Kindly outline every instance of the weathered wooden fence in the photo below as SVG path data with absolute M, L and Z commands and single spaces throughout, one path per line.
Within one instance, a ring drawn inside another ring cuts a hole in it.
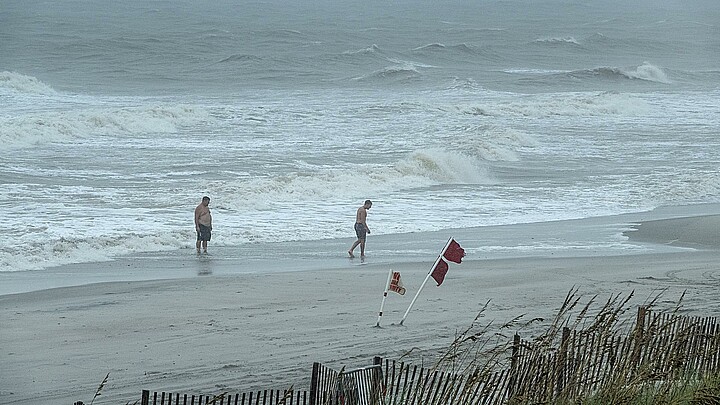
M 337 372 L 318 363 L 314 363 L 311 383 L 310 404 L 315 405 L 355 405 L 378 404 L 384 394 L 381 362 L 381 358 L 375 357 L 372 365 L 347 372 L 343 370 Z
M 312 373 L 310 390 L 297 391 L 293 390 L 267 390 L 238 394 L 223 393 L 215 395 L 191 395 L 175 393 L 142 391 L 140 405 L 207 405 L 211 404 L 224 405 L 355 405 L 378 404 L 384 392 L 382 388 L 382 370 L 380 366 L 381 359 L 376 357 L 373 365 L 349 371 L 342 370 L 336 371 L 319 363 L 314 363 Z
M 600 328 L 576 331 L 564 328 L 557 348 L 535 341 L 524 341 L 516 334 L 505 367 L 477 368 L 469 373 L 455 374 L 436 368 L 424 368 L 377 357 L 371 366 L 350 371 L 335 371 L 319 363 L 313 365 L 310 391 L 269 390 L 243 394 L 208 396 L 193 396 L 143 391 L 141 405 L 354 405 L 462 405 L 520 403 L 546 403 L 558 400 L 573 401 L 607 387 L 669 381 L 682 376 L 701 376 L 720 373 L 720 326 L 715 317 L 703 318 L 680 316 L 676 314 L 655 314 L 642 307 L 638 311 L 635 325 L 625 332 Z
M 665 382 L 682 377 L 700 377 L 720 372 L 720 326 L 714 317 L 703 318 L 682 316 L 675 314 L 655 314 L 640 306 L 634 327 L 627 331 L 605 330 L 588 330 L 572 331 L 565 328 L 558 348 L 538 347 L 532 343 L 516 339 L 516 352 L 517 360 L 511 371 L 513 375 L 512 384 L 508 384 L 507 391 L 511 397 L 533 402 L 557 399 L 573 400 L 606 387 L 617 387 L 634 384 Z
M 224 393 L 216 395 L 193 395 L 164 392 L 154 392 L 154 393 L 143 389 L 140 404 L 143 405 L 208 405 L 212 404 L 223 405 L 256 405 L 260 404 L 267 405 L 309 405 L 308 392 L 304 391 L 282 390 L 267 390 L 238 394 L 232 394 Z
M 386 359 L 384 363 L 384 369 L 386 394 L 382 403 L 389 405 L 406 405 L 451 404 L 455 405 L 468 404 L 489 404 L 506 397 L 503 389 L 507 384 L 510 374 L 507 370 L 491 373 L 484 373 L 479 370 L 466 375 L 448 373 L 432 369 L 428 369 Z
M 468 374 L 452 374 L 435 368 L 427 369 L 385 359 L 384 370 L 386 393 L 383 404 L 392 405 L 445 405 L 523 403 L 547 403 L 559 400 L 572 402 L 588 394 L 596 393 L 604 387 L 620 387 L 632 384 L 667 382 L 682 376 L 702 376 L 720 372 L 720 327 L 715 318 L 697 318 L 680 316 L 675 314 L 654 314 L 640 307 L 635 326 L 626 331 L 598 329 L 574 331 L 564 327 L 558 347 L 532 341 L 524 341 L 516 334 L 509 357 L 509 365 L 491 370 L 478 368 Z

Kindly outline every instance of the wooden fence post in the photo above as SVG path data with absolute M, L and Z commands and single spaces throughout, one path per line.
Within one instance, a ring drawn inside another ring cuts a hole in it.
M 562 334 L 559 351 L 557 355 L 556 365 L 557 369 L 556 394 L 556 398 L 563 395 L 563 392 L 565 388 L 566 371 L 567 361 L 568 343 L 570 336 L 570 329 L 567 327 L 563 327 Z
M 647 312 L 647 306 L 639 306 L 637 315 L 636 320 L 634 349 L 633 351 L 632 360 L 633 368 L 637 368 L 640 360 L 642 349 L 645 343 L 645 320 Z
M 514 335 L 512 348 L 511 365 L 511 369 L 515 369 L 516 368 L 518 359 L 520 343 L 520 337 L 517 333 Z
M 373 405 L 378 404 L 384 403 L 385 391 L 386 384 L 385 379 L 383 375 L 382 362 L 382 358 L 379 356 L 375 356 L 373 359 L 373 365 L 378 366 L 373 372 L 372 384 L 371 391 L 371 400 Z
M 513 397 L 516 391 L 516 386 L 518 375 L 518 365 L 520 349 L 520 341 L 521 343 L 520 335 L 516 333 L 513 339 L 512 351 L 511 360 L 510 377 L 508 387 L 508 397 L 511 398 Z
M 142 390 L 141 403 L 141 405 L 149 405 L 149 400 L 150 394 L 149 390 Z
M 310 405 L 316 405 L 318 391 L 319 377 L 320 367 L 320 363 L 314 361 L 311 378 L 310 393 Z

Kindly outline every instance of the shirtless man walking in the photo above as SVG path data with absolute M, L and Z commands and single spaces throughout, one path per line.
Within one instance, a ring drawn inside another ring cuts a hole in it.
M 348 252 L 349 256 L 353 259 L 355 257 L 353 253 L 354 249 L 360 244 L 361 255 L 361 259 L 365 257 L 365 250 L 366 234 L 370 234 L 370 230 L 366 223 L 367 215 L 367 210 L 372 207 L 372 203 L 370 200 L 366 200 L 363 206 L 359 207 L 357 211 L 356 217 L 356 221 L 354 228 L 356 233 L 357 239 L 353 244 Z
M 202 245 L 203 252 L 207 254 L 207 245 L 211 238 L 212 222 L 212 218 L 209 207 L 210 199 L 208 196 L 204 196 L 200 204 L 196 207 L 194 215 L 195 228 L 197 233 L 196 249 L 198 254 L 200 254 Z

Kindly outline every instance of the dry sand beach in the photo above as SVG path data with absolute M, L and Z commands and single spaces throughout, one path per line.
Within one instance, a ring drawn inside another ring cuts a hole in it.
M 198 258 L 184 251 L 177 255 L 122 258 L 111 262 L 63 267 L 46 274 L 2 274 L 0 349 L 0 402 L 18 404 L 42 403 L 69 404 L 79 400 L 89 402 L 102 378 L 111 375 L 96 404 L 115 404 L 138 400 L 142 389 L 193 393 L 242 392 L 258 389 L 308 388 L 312 363 L 318 361 L 335 368 L 367 366 L 375 355 L 398 359 L 410 350 L 413 363 L 431 364 L 435 355 L 452 341 L 457 331 L 466 328 L 489 299 L 490 303 L 480 321 L 501 323 L 518 316 L 552 318 L 571 287 L 589 298 L 598 293 L 601 302 L 615 294 L 636 292 L 631 305 L 640 305 L 666 288 L 658 305 L 670 307 L 687 290 L 681 310 L 695 315 L 714 316 L 720 311 L 717 289 L 720 283 L 720 208 L 715 205 L 669 208 L 647 213 L 592 219 L 464 230 L 454 235 L 469 253 L 461 265 L 452 265 L 443 286 L 427 285 L 402 327 L 397 324 L 436 257 L 373 261 L 372 253 L 394 243 L 397 249 L 425 244 L 443 246 L 447 233 L 373 236 L 368 241 L 368 261 L 364 264 L 339 257 L 350 240 L 310 242 L 299 246 L 293 257 L 292 244 L 275 247 L 290 253 L 269 264 L 243 259 L 242 251 L 217 250 L 208 258 Z M 481 246 L 503 243 L 509 246 L 556 238 L 578 243 L 578 254 L 496 257 Z M 595 234 L 621 235 L 619 243 L 629 246 L 625 255 L 582 250 L 583 238 Z M 374 327 L 389 267 L 400 272 L 408 292 L 405 296 L 389 295 L 381 328 Z M 322 245 L 340 253 L 323 259 Z M 531 337 L 532 330 L 522 330 L 523 337 Z

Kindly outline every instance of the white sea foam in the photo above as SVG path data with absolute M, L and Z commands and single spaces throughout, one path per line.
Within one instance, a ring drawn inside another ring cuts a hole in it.
M 561 70 L 539 69 L 507 69 L 502 72 L 513 74 L 518 74 L 541 75 L 558 74 L 565 73 L 570 73 L 566 70 Z
M 448 87 L 449 89 L 456 90 L 468 91 L 472 92 L 476 92 L 483 89 L 483 88 L 478 82 L 473 79 L 463 79 L 455 77 L 452 82 Z
M 254 241 L 288 241 L 296 238 L 313 239 L 344 236 L 349 232 L 343 228 L 338 228 L 337 221 L 347 209 L 348 202 L 361 201 L 369 196 L 392 196 L 403 191 L 450 184 L 489 184 L 488 176 L 482 162 L 475 157 L 449 150 L 427 148 L 414 152 L 389 166 L 361 165 L 353 169 L 321 170 L 311 173 L 290 173 L 262 178 L 225 179 L 209 181 L 202 185 L 203 192 L 213 196 L 214 217 L 218 224 L 218 234 L 213 236 L 213 246 L 233 246 Z M 118 205 L 129 198 L 118 190 L 68 186 L 60 190 L 33 191 L 17 186 L 10 194 L 37 201 L 50 192 L 57 198 L 68 195 L 85 197 L 68 204 L 46 204 L 46 208 L 53 211 L 52 219 L 40 212 L 30 215 L 35 223 L 30 227 L 20 216 L 12 227 L 24 235 L 18 245 L 0 247 L 0 271 L 35 270 L 64 264 L 109 260 L 117 256 L 131 253 L 191 248 L 193 239 L 189 207 L 185 213 L 176 201 L 183 195 L 165 196 L 163 190 L 143 192 L 142 200 L 151 201 L 148 212 Z M 402 225 L 403 219 L 399 217 L 384 224 L 385 229 L 406 232 L 414 227 L 412 223 Z M 297 215 L 299 208 L 314 222 L 313 227 L 298 234 L 297 230 L 304 226 L 308 219 Z M 82 215 L 77 214 L 78 206 L 89 205 L 95 209 L 84 209 Z
M 567 37 L 545 37 L 534 40 L 538 43 L 551 44 L 566 44 L 579 45 L 579 43 L 573 36 L 569 36 Z
M 488 161 L 519 161 L 518 151 L 522 148 L 531 148 L 538 145 L 537 140 L 529 134 L 523 131 L 518 129 L 495 126 L 481 126 L 466 132 L 466 135 L 450 142 L 459 149 Z
M 415 48 L 414 47 L 413 51 L 432 51 L 443 50 L 447 47 L 443 44 L 439 43 L 431 43 L 433 44 L 429 44 Z
M 0 72 L 0 90 L 4 90 L 27 94 L 48 95 L 56 94 L 57 92 L 51 87 L 34 77 L 28 76 L 13 72 L 3 71 L 5 72 Z
M 129 234 L 113 236 L 91 237 L 45 237 L 37 239 L 29 243 L 24 243 L 22 251 L 8 247 L 0 248 L 0 272 L 38 270 L 49 267 L 73 263 L 97 262 L 108 261 L 118 256 L 134 252 L 145 252 L 175 250 L 191 246 L 192 236 L 190 231 L 184 234 L 180 233 L 168 234 Z
M 441 184 L 483 184 L 491 182 L 481 160 L 469 155 L 448 150 L 428 148 L 411 153 L 406 157 L 389 166 L 363 165 L 349 169 L 296 173 L 260 178 L 250 178 L 210 182 L 208 189 L 214 194 L 234 196 L 237 203 L 247 202 L 256 207 L 263 207 L 270 203 L 282 202 L 328 200 L 334 199 L 347 200 L 355 200 L 365 195 L 382 195 L 392 192 Z
M 635 67 L 625 68 L 611 67 L 601 67 L 592 69 L 569 72 L 569 76 L 578 78 L 597 77 L 616 80 L 617 79 L 625 79 L 641 80 L 651 82 L 666 84 L 671 84 L 672 82 L 663 69 L 647 62 Z
M 151 133 L 173 133 L 181 127 L 205 121 L 210 117 L 207 111 L 199 107 L 183 105 L 149 105 L 142 107 L 127 107 L 123 108 L 109 107 L 95 107 L 87 109 L 75 109 L 71 111 L 34 113 L 10 117 L 0 117 L 0 150 L 5 150 L 55 142 L 68 142 L 98 135 L 129 135 Z
M 395 165 L 394 170 L 402 175 L 401 182 L 406 183 L 408 179 L 403 177 L 413 178 L 418 177 L 424 179 L 429 179 L 437 183 L 448 184 L 480 184 L 489 183 L 488 174 L 480 161 L 461 152 L 451 152 L 444 149 L 428 149 L 412 153 L 408 158 Z
M 625 70 L 625 69 L 620 70 L 621 73 L 630 78 L 643 80 L 667 84 L 671 84 L 671 81 L 663 70 L 660 68 L 645 61 L 643 64 L 634 69 Z
M 514 115 L 534 117 L 553 116 L 589 116 L 612 115 L 635 115 L 649 110 L 647 104 L 641 99 L 632 95 L 612 92 L 603 92 L 601 93 L 572 93 L 556 94 L 549 97 L 543 95 L 535 96 L 526 96 L 522 101 L 502 101 L 470 106 L 464 109 L 466 113 L 476 115 L 497 116 Z
M 428 52 L 459 51 L 457 52 L 471 53 L 475 50 L 470 46 L 464 43 L 459 44 L 446 46 L 446 45 L 439 43 L 433 43 L 418 47 L 417 47 L 412 50 L 414 52 L 421 52 L 419 53 Z
M 421 75 L 420 68 L 433 68 L 434 66 L 429 64 L 413 61 L 402 60 L 395 58 L 388 58 L 386 59 L 394 65 L 387 66 L 379 70 L 374 71 L 368 74 L 352 78 L 352 81 L 372 81 L 381 79 L 382 80 L 402 80 L 417 77 Z

